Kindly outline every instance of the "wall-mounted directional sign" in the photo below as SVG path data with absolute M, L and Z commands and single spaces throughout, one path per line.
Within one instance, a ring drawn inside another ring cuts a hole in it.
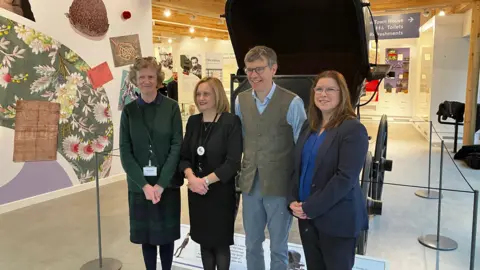
M 420 13 L 409 13 L 407 14 L 400 14 L 380 16 L 375 16 L 373 17 L 379 40 L 384 39 L 392 39 L 415 38 L 419 38 L 420 18 Z M 374 41 L 373 23 L 371 20 L 370 23 L 369 39 Z

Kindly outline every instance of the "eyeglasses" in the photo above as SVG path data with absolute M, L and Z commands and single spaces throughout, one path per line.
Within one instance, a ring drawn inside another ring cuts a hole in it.
M 319 87 L 314 89 L 315 93 L 318 93 L 319 94 L 323 92 L 323 93 L 328 94 L 326 95 L 333 94 L 335 92 L 339 91 L 339 89 L 335 88 L 321 88 Z
M 246 74 L 251 74 L 254 70 L 258 75 L 259 73 L 259 75 L 263 73 L 266 67 L 268 67 L 268 64 L 267 66 L 252 68 L 244 68 L 244 70 Z

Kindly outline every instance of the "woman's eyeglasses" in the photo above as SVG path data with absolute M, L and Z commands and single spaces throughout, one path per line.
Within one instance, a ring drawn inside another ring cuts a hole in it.
M 319 94 L 323 92 L 324 93 L 328 95 L 329 94 L 334 94 L 332 93 L 336 92 L 340 90 L 336 88 L 321 88 L 319 87 L 314 89 L 315 93 L 318 93 Z

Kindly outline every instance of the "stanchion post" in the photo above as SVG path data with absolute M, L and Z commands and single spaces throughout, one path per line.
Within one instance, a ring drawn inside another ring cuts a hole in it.
M 418 237 L 418 241 L 423 245 L 430 248 L 443 251 L 451 251 L 457 249 L 458 245 L 457 242 L 447 237 L 441 236 L 440 232 L 441 218 L 441 200 L 442 196 L 441 195 L 443 184 L 443 164 L 444 146 L 444 142 L 442 139 L 441 144 L 440 164 L 439 181 L 439 195 L 437 217 L 437 231 L 436 235 L 430 234 Z
M 96 192 L 97 216 L 97 224 L 98 244 L 99 258 L 94 260 L 89 261 L 80 268 L 82 270 L 119 270 L 122 268 L 122 264 L 119 260 L 111 258 L 103 258 L 102 251 L 101 223 L 100 206 L 100 196 L 99 179 L 99 175 L 98 171 L 99 166 L 98 153 L 96 152 L 94 153 L 95 165 L 95 170 Z
M 432 199 L 436 199 L 440 196 L 439 192 L 430 189 L 431 185 L 431 166 L 432 160 L 431 162 L 432 156 L 432 141 L 433 125 L 432 121 L 429 121 L 429 152 L 428 173 L 428 184 L 427 191 L 423 190 L 419 190 L 415 192 L 415 195 L 422 198 Z
M 474 202 L 473 206 L 472 225 L 471 245 L 470 260 L 470 270 L 474 270 L 475 268 L 475 263 L 476 243 L 477 222 L 478 214 L 478 198 L 479 192 L 478 190 L 474 190 Z
M 96 188 L 97 208 L 97 227 L 98 231 L 99 259 L 99 267 L 102 268 L 102 251 L 101 232 L 101 226 L 100 205 L 99 186 L 98 161 L 98 155 L 96 151 L 95 154 L 95 174 Z

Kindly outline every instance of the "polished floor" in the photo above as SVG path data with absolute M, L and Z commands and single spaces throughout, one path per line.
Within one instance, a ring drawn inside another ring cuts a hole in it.
M 443 192 L 441 211 L 441 234 L 456 241 L 458 248 L 453 251 L 437 251 L 423 246 L 416 240 L 419 236 L 436 233 L 438 200 L 429 200 L 418 197 L 413 193 L 420 189 L 386 184 L 383 195 L 383 215 L 372 218 L 367 250 L 367 255 L 389 261 L 391 270 L 469 269 L 473 195 L 468 193 Z M 76 194 L 21 209 L 0 215 L 0 270 L 60 270 L 79 269 L 83 264 L 98 256 L 96 217 L 95 190 L 88 190 Z M 126 195 L 126 183 L 122 181 L 101 187 L 103 256 L 119 259 L 123 264 L 123 269 L 130 270 L 144 269 L 140 247 L 128 242 L 128 218 Z M 428 142 L 409 124 L 390 123 L 389 128 L 388 153 L 387 157 L 393 160 L 393 172 L 386 172 L 386 182 L 395 184 L 425 186 L 428 180 Z M 443 187 L 468 191 L 469 187 L 465 182 L 447 153 L 444 153 L 444 160 Z M 438 188 L 440 152 L 438 148 L 434 147 L 432 157 L 431 185 Z M 474 188 L 480 189 L 480 171 L 474 171 L 457 162 L 457 165 Z M 364 121 L 370 133 L 375 138 L 377 131 L 378 121 Z M 289 237 L 291 243 L 300 243 L 296 223 L 294 223 Z M 236 232 L 243 233 L 240 210 L 236 225 Z M 182 223 L 188 224 L 188 211 L 183 211 Z M 480 269 L 480 253 L 477 248 L 476 269 Z M 186 210 L 186 195 L 182 201 L 182 207 Z M 372 141 L 372 151 L 376 141 Z

